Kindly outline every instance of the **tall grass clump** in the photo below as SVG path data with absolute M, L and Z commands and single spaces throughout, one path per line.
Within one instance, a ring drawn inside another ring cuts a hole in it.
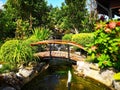
M 47 40 L 50 36 L 51 33 L 50 30 L 42 27 L 43 28 L 38 27 L 36 28 L 34 28 L 33 33 L 33 35 L 29 38 L 33 38 L 40 41 L 43 40 Z
M 10 41 L 6 41 L 1 47 L 0 52 L 0 60 L 4 62 L 8 63 L 16 67 L 20 64 L 26 63 L 32 60 L 33 56 L 33 52 L 31 48 L 26 45 L 26 44 L 19 40 L 8 40 Z

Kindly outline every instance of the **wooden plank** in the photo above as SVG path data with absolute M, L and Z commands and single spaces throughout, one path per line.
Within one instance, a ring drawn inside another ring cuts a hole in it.
M 53 51 L 51 52 L 52 58 L 68 58 L 68 53 L 67 52 L 59 51 Z M 83 57 L 79 55 L 74 53 L 70 53 L 70 59 L 76 61 L 81 61 L 85 59 Z M 50 58 L 50 54 L 49 51 L 47 51 L 43 52 L 35 53 L 34 56 L 44 58 L 48 57 L 46 58 Z

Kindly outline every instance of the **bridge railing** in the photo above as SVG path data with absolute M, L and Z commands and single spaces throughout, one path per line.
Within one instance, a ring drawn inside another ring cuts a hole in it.
M 52 59 L 52 51 L 63 51 L 68 53 L 68 59 L 70 59 L 70 53 L 74 53 L 77 52 L 73 49 L 76 47 L 80 50 L 78 51 L 76 51 L 78 52 L 76 53 L 80 55 L 84 50 L 85 52 L 84 47 L 81 46 L 81 45 L 74 42 L 67 41 L 63 40 L 65 41 L 61 40 L 44 40 L 46 41 L 35 42 L 37 43 L 32 43 L 31 46 L 39 46 L 39 52 L 48 51 L 49 51 L 49 54 Z
M 51 43 L 51 46 L 55 49 L 56 47 L 59 51 L 60 48 L 60 50 L 64 48 L 65 50 L 65 46 L 69 46 L 68 45 L 76 47 L 85 51 L 84 47 L 81 45 L 74 42 L 63 40 L 44 40 L 46 41 L 41 41 L 34 43 L 31 44 L 31 46 L 38 46 L 43 45 L 41 44 L 48 45 L 48 47 Z

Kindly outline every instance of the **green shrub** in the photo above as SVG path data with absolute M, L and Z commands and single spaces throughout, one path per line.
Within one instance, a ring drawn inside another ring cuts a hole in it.
M 15 37 L 18 39 L 25 39 L 30 35 L 31 31 L 29 27 L 30 27 L 29 22 L 30 21 L 25 21 L 21 19 L 17 19 L 16 24 L 17 25 L 16 28 Z
M 85 47 L 86 46 L 94 41 L 93 33 L 82 33 L 78 34 L 67 34 L 63 36 L 62 40 L 66 40 L 75 42 L 79 44 L 80 44 Z
M 35 43 L 39 41 L 33 34 L 31 37 L 25 40 L 23 40 L 23 44 L 27 45 L 25 46 L 31 48 L 32 50 L 33 55 L 38 49 L 38 47 L 32 46 L 31 47 L 31 43 Z M 33 57 L 33 59 L 34 59 L 34 58 Z
M 10 63 L 11 65 L 16 66 L 20 64 L 21 64 L 31 61 L 33 57 L 33 52 L 30 46 L 29 47 L 26 43 L 22 43 L 22 41 L 18 40 L 8 40 L 10 41 L 6 41 L 1 47 L 0 54 L 0 59 L 4 62 Z
M 0 48 L 2 46 L 2 42 L 0 42 Z
M 2 68 L 0 68 L 0 73 L 5 73 L 9 72 L 14 69 L 14 66 L 9 64 L 10 63 L 4 63 L 3 65 L 2 63 Z
M 120 80 L 120 72 L 115 74 L 114 74 L 113 78 L 116 80 Z
M 89 51 L 90 54 L 93 58 L 94 56 L 94 59 L 98 61 L 98 63 L 101 68 L 114 67 L 115 67 L 115 68 L 120 70 L 120 22 L 116 21 L 112 21 L 108 22 L 101 22 L 97 24 L 96 23 L 96 28 L 94 29 L 96 29 L 94 33 L 94 39 L 95 39 L 93 43 L 91 43 L 91 44 L 88 51 Z
M 74 34 L 72 37 L 72 41 L 76 42 L 76 43 L 80 44 L 85 47 L 86 46 L 94 41 L 93 34 L 94 33 L 82 33 L 78 34 Z
M 72 41 L 72 36 L 75 34 L 65 34 L 62 38 L 62 40 L 65 40 Z

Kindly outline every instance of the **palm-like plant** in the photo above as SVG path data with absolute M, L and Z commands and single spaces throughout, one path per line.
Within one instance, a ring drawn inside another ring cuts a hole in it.
M 42 41 L 40 40 L 45 40 L 49 38 L 51 33 L 49 29 L 43 28 L 35 28 L 33 32 L 33 37 L 34 37 L 39 40 Z

